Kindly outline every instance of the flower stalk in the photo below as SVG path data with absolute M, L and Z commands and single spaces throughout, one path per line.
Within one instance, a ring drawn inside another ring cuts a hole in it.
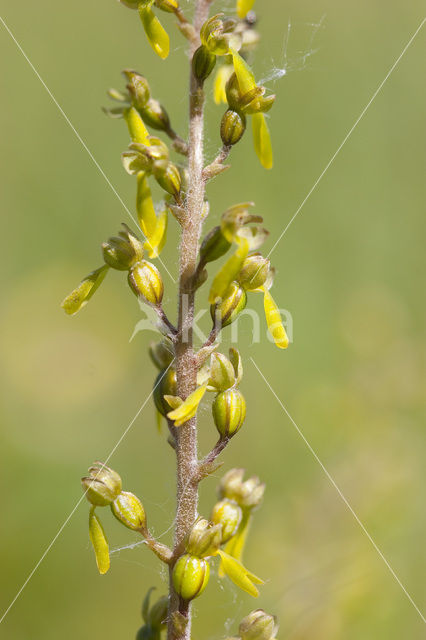
M 201 481 L 218 470 L 222 451 L 243 431 L 246 418 L 246 400 L 239 388 L 243 377 L 243 361 L 237 348 L 231 348 L 228 355 L 218 352 L 221 332 L 237 320 L 255 292 L 263 295 L 266 323 L 277 347 L 286 349 L 288 340 L 277 305 L 270 293 L 275 273 L 268 260 L 258 252 L 268 235 L 261 216 L 252 213 L 253 202 L 231 205 L 223 214 L 219 223 L 202 238 L 203 226 L 210 208 L 205 195 L 208 182 L 230 168 L 225 162 L 245 134 L 247 119 L 252 118 L 255 151 L 263 167 L 271 169 L 273 160 L 270 137 L 264 114 L 271 109 L 276 97 L 257 84 L 248 60 L 259 38 L 255 29 L 254 0 L 236 0 L 235 17 L 208 16 L 212 0 L 194 0 L 194 22 L 189 22 L 177 0 L 119 0 L 127 8 L 135 10 L 152 50 L 163 60 L 170 54 L 170 38 L 162 12 L 170 15 L 189 44 L 190 73 L 189 84 L 188 141 L 176 134 L 166 109 L 153 96 L 147 78 L 129 68 L 123 72 L 127 82 L 125 91 L 110 89 L 107 94 L 117 105 L 105 111 L 109 117 L 124 119 L 131 141 L 122 155 L 123 168 L 136 180 L 136 211 L 142 239 L 127 226 L 102 244 L 103 265 L 89 274 L 61 303 L 66 314 L 75 315 L 90 301 L 109 271 L 127 274 L 127 284 L 135 296 L 157 314 L 160 340 L 149 347 L 150 358 L 159 371 L 152 392 L 160 435 L 163 418 L 167 421 L 168 439 L 176 459 L 176 508 L 172 548 L 158 541 L 149 530 L 144 505 L 134 492 L 124 491 L 120 474 L 99 461 L 93 464 L 81 483 L 90 506 L 89 533 L 99 573 L 105 574 L 111 567 L 107 534 L 98 514 L 108 512 L 123 526 L 142 537 L 147 546 L 169 570 L 169 593 L 151 606 L 149 589 L 143 605 L 143 626 L 138 630 L 137 639 L 160 640 L 166 630 L 168 640 L 190 640 L 192 636 L 192 602 L 207 590 L 212 568 L 216 563 L 219 578 L 227 577 L 250 596 L 258 597 L 263 580 L 243 565 L 243 551 L 254 512 L 261 505 L 265 487 L 255 476 L 244 481 L 244 469 L 231 469 L 223 478 L 209 520 L 198 515 L 198 494 Z M 162 304 L 165 287 L 160 268 L 154 264 L 166 244 L 169 216 L 180 226 L 177 325 L 168 318 Z M 219 151 L 213 161 L 206 163 L 203 143 L 206 84 L 214 73 L 214 102 L 226 102 L 227 108 L 218 125 Z M 242 640 L 274 640 L 277 629 L 274 617 L 257 608 L 241 622 L 238 637 Z M 199 457 L 197 438 L 197 411 L 211 392 L 212 424 L 220 436 L 206 457 Z M 194 345 L 195 298 L 210 275 L 214 275 L 205 302 L 210 309 L 212 328 L 203 345 Z M 162 191 L 163 200 L 155 206 L 150 188 L 154 180 Z M 212 263 L 224 258 L 221 268 L 209 275 Z M 183 158 L 173 159 L 171 151 L 179 153 Z M 170 150 L 163 138 L 169 138 Z

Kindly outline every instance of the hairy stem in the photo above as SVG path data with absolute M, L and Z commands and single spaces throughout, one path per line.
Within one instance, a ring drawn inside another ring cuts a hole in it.
M 180 248 L 179 302 L 178 323 L 178 330 L 175 348 L 178 394 L 184 399 L 196 389 L 197 363 L 193 348 L 193 326 L 195 293 L 193 283 L 193 277 L 196 269 L 202 223 L 202 214 L 205 188 L 203 178 L 203 122 L 204 92 L 191 71 L 190 80 L 189 115 L 188 165 L 188 189 L 182 225 Z M 176 443 L 177 471 L 177 502 L 174 545 L 175 555 L 191 525 L 197 517 L 198 495 L 197 473 L 198 469 L 197 430 L 196 418 L 193 418 L 178 429 Z M 168 633 L 168 640 L 191 640 L 191 609 L 189 604 L 181 601 L 175 592 L 170 579 L 170 595 Z M 195 7 L 194 27 L 197 34 L 208 16 L 210 0 L 197 0 Z M 191 44 L 190 59 L 200 42 L 194 40 Z

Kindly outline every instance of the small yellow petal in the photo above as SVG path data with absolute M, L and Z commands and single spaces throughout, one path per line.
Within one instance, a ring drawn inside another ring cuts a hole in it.
M 276 346 L 282 349 L 286 349 L 289 344 L 289 340 L 283 325 L 279 310 L 269 291 L 264 288 L 264 305 L 265 315 L 269 331 L 274 340 Z
M 141 116 L 137 110 L 133 107 L 125 111 L 125 117 L 128 127 L 129 133 L 133 142 L 140 143 L 145 145 L 149 145 L 149 133 L 145 125 Z
M 218 554 L 221 558 L 223 571 L 236 585 L 254 597 L 258 597 L 259 592 L 255 585 L 256 584 L 264 584 L 263 580 L 258 577 L 249 571 L 237 560 L 222 550 L 218 549 Z
M 147 176 L 144 172 L 140 172 L 137 177 L 137 192 L 136 205 L 139 224 L 142 231 L 149 243 L 150 239 L 155 235 L 157 224 L 157 218 L 152 198 Z
M 155 258 L 159 256 L 163 248 L 166 241 L 167 236 L 168 218 L 168 210 L 166 206 L 156 220 L 156 224 L 155 231 L 152 236 L 148 238 L 144 245 L 144 249 L 148 252 L 149 258 Z
M 249 243 L 246 238 L 235 237 L 236 241 L 238 242 L 238 247 L 235 253 L 229 258 L 216 275 L 212 283 L 209 295 L 209 300 L 210 304 L 214 304 L 219 299 L 223 299 L 232 281 L 236 278 L 249 251 Z
M 256 88 L 256 83 L 254 75 L 251 69 L 244 59 L 240 56 L 238 52 L 233 49 L 229 52 L 232 54 L 234 69 L 237 77 L 240 90 L 241 94 L 244 95 L 252 90 Z
M 205 393 L 207 388 L 207 384 L 204 384 L 193 392 L 180 406 L 167 414 L 169 419 L 174 421 L 174 426 L 178 427 L 185 423 L 193 417 L 194 417 L 198 408 L 199 404 Z
M 170 45 L 169 36 L 154 13 L 149 5 L 139 4 L 139 14 L 147 37 L 151 46 L 160 58 L 165 59 L 169 54 Z
M 226 64 L 221 66 L 218 70 L 215 76 L 213 89 L 214 93 L 214 100 L 216 104 L 224 103 L 227 104 L 226 91 L 226 85 L 229 79 L 233 72 L 233 68 L 231 64 Z
M 109 569 L 110 565 L 109 547 L 101 522 L 95 514 L 94 506 L 90 511 L 89 518 L 89 534 L 92 545 L 95 552 L 96 561 L 100 575 L 104 575 Z
M 255 151 L 262 165 L 266 169 L 271 169 L 273 166 L 273 155 L 271 139 L 269 129 L 265 117 L 263 113 L 255 113 L 252 117 L 253 135 Z
M 242 19 L 246 17 L 247 13 L 251 10 L 254 4 L 255 0 L 237 0 L 237 13 L 238 17 Z
M 109 269 L 109 265 L 104 265 L 104 266 L 92 272 L 82 280 L 82 282 L 62 301 L 61 306 L 68 315 L 73 315 L 75 314 L 86 305 L 97 289 L 101 284 Z

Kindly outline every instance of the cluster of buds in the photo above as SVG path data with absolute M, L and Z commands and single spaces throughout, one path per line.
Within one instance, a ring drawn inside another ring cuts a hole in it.
M 235 72 L 228 79 L 225 91 L 228 108 L 222 119 L 221 126 L 221 133 L 222 141 L 225 146 L 232 146 L 240 140 L 246 129 L 246 116 L 252 116 L 254 145 L 256 153 L 262 165 L 268 169 L 272 168 L 273 162 L 272 148 L 269 131 L 264 114 L 270 110 L 275 100 L 275 95 L 266 95 L 266 88 L 257 85 L 253 74 L 243 57 L 234 51 L 232 55 Z
M 115 108 L 111 109 L 104 108 L 104 112 L 109 116 L 113 118 L 124 118 L 129 121 L 129 113 L 132 108 L 136 109 L 142 118 L 144 123 L 153 129 L 161 131 L 173 138 L 176 135 L 171 126 L 169 115 L 159 101 L 151 97 L 151 90 L 147 79 L 136 71 L 132 70 L 124 70 L 123 73 L 127 81 L 126 92 L 122 92 L 115 89 L 111 89 L 107 92 L 108 96 L 118 104 Z M 128 122 L 131 135 L 133 133 Z
M 175 590 L 183 600 L 189 601 L 201 595 L 209 581 L 211 560 L 216 556 L 220 558 L 222 570 L 221 576 L 225 574 L 240 588 L 255 597 L 259 596 L 255 584 L 263 584 L 262 580 L 248 570 L 241 564 L 240 560 L 226 551 L 228 544 L 238 533 L 243 515 L 242 509 L 235 501 L 223 500 L 214 507 L 210 521 L 202 518 L 196 521 L 186 538 L 183 553 L 177 560 L 173 569 L 173 582 Z M 225 545 L 225 549 L 220 548 Z
M 169 160 L 169 151 L 167 145 L 158 138 L 152 136 L 148 136 L 144 144 L 137 142 L 130 143 L 128 150 L 122 154 L 123 165 L 128 174 L 137 176 L 141 172 L 147 176 L 153 175 L 160 186 L 166 193 L 171 195 L 178 199 L 181 188 L 181 176 L 179 170 L 176 165 Z
M 115 270 L 128 272 L 128 282 L 131 289 L 141 300 L 153 307 L 160 307 L 164 289 L 162 278 L 160 273 L 153 263 L 143 259 L 144 253 L 143 245 L 127 226 L 123 224 L 124 230 L 119 231 L 118 235 L 110 238 L 102 244 L 102 253 L 105 265 L 88 275 L 73 292 L 64 299 L 62 306 L 68 315 L 73 315 L 86 305 L 102 282 L 107 272 L 111 268 Z
M 238 636 L 227 640 L 275 640 L 278 629 L 276 617 L 266 613 L 263 609 L 258 609 L 253 611 L 240 622 Z
M 136 636 L 136 640 L 160 640 L 162 631 L 166 628 L 167 624 L 168 608 L 168 600 L 167 596 L 162 596 L 151 606 L 150 601 L 151 595 L 154 588 L 148 590 L 142 606 L 142 617 L 145 624 L 140 628 Z
M 244 469 L 236 468 L 230 470 L 222 479 L 219 485 L 218 492 L 219 501 L 215 506 L 213 510 L 212 517 L 212 522 L 218 522 L 222 514 L 225 516 L 230 514 L 232 523 L 236 513 L 240 514 L 238 521 L 238 525 L 232 536 L 227 539 L 225 549 L 227 553 L 238 560 L 242 559 L 244 547 L 248 532 L 252 519 L 253 513 L 260 505 L 262 501 L 265 489 L 265 484 L 260 482 L 257 477 L 252 477 L 244 481 Z
M 126 527 L 143 535 L 147 534 L 145 509 L 139 499 L 132 493 L 123 491 L 121 478 L 118 473 L 100 462 L 96 462 L 89 469 L 89 475 L 82 478 L 81 483 L 87 499 L 92 506 L 89 515 L 89 534 L 94 550 L 99 571 L 102 575 L 108 571 L 110 564 L 108 543 L 101 523 L 95 512 L 96 507 L 109 507 L 116 519 Z
M 239 38 L 241 44 L 239 50 L 240 55 L 245 59 L 249 58 L 256 47 L 260 39 L 259 34 L 255 29 L 256 23 L 256 15 L 252 12 L 247 10 L 244 16 L 238 13 L 239 19 L 235 27 L 234 32 Z M 222 58 L 222 63 L 218 68 L 214 80 L 214 100 L 216 104 L 227 103 L 226 94 L 226 85 L 234 70 L 232 55 L 228 54 Z

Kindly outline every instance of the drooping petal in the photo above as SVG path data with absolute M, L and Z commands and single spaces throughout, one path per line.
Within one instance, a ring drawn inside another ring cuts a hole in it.
M 147 251 L 150 258 L 155 258 L 159 256 L 163 248 L 167 238 L 168 216 L 168 209 L 166 206 L 161 212 L 156 221 L 156 225 L 155 230 L 151 237 L 144 243 L 144 249 Z
M 174 426 L 178 427 L 185 423 L 193 417 L 194 417 L 207 388 L 206 383 L 193 392 L 180 406 L 167 414 L 169 419 L 174 421 Z
M 235 237 L 238 244 L 237 250 L 235 252 L 222 267 L 216 275 L 212 283 L 209 295 L 209 300 L 210 304 L 214 304 L 219 299 L 223 299 L 230 285 L 236 278 L 249 251 L 249 244 L 246 238 Z
M 154 13 L 151 8 L 152 2 L 145 4 L 139 4 L 139 13 L 146 35 L 151 46 L 160 58 L 165 59 L 169 55 L 170 43 L 169 36 Z
M 152 198 L 147 176 L 143 171 L 137 174 L 137 192 L 136 205 L 139 224 L 142 231 L 148 242 L 154 237 L 157 225 L 157 218 Z
M 141 116 L 137 110 L 133 106 L 126 110 L 124 116 L 127 123 L 130 136 L 133 142 L 140 143 L 145 145 L 149 145 L 149 133 L 145 125 Z
M 216 104 L 227 103 L 226 92 L 226 85 L 229 79 L 233 72 L 233 68 L 231 64 L 226 64 L 219 67 L 215 76 L 213 90 L 214 100 Z
M 289 344 L 289 340 L 283 325 L 280 312 L 272 296 L 267 289 L 263 288 L 264 294 L 264 305 L 265 315 L 269 331 L 274 340 L 276 346 L 282 349 L 286 349 Z
M 272 146 L 269 128 L 267 124 L 266 119 L 263 113 L 255 113 L 252 117 L 253 136 L 255 151 L 262 165 L 266 169 L 271 169 L 273 166 L 273 155 Z
M 237 77 L 241 95 L 245 95 L 254 89 L 256 89 L 256 83 L 254 75 L 251 69 L 247 63 L 237 51 L 233 49 L 229 52 L 232 54 L 234 69 Z
M 221 557 L 223 571 L 237 586 L 254 597 L 258 597 L 259 592 L 255 585 L 256 584 L 264 585 L 264 581 L 249 571 L 237 560 L 224 551 L 219 549 L 217 554 Z
M 82 280 L 78 287 L 71 292 L 62 302 L 61 306 L 68 315 L 74 315 L 87 304 L 87 303 L 101 284 L 109 269 L 109 265 L 105 265 L 92 272 Z
M 255 0 L 237 0 L 237 13 L 238 17 L 242 19 L 246 17 L 247 13 L 251 10 L 254 4 Z
M 101 523 L 98 517 L 96 516 L 94 507 L 92 507 L 89 516 L 89 535 L 95 554 L 97 566 L 100 574 L 103 575 L 109 570 L 110 566 L 109 546 Z

